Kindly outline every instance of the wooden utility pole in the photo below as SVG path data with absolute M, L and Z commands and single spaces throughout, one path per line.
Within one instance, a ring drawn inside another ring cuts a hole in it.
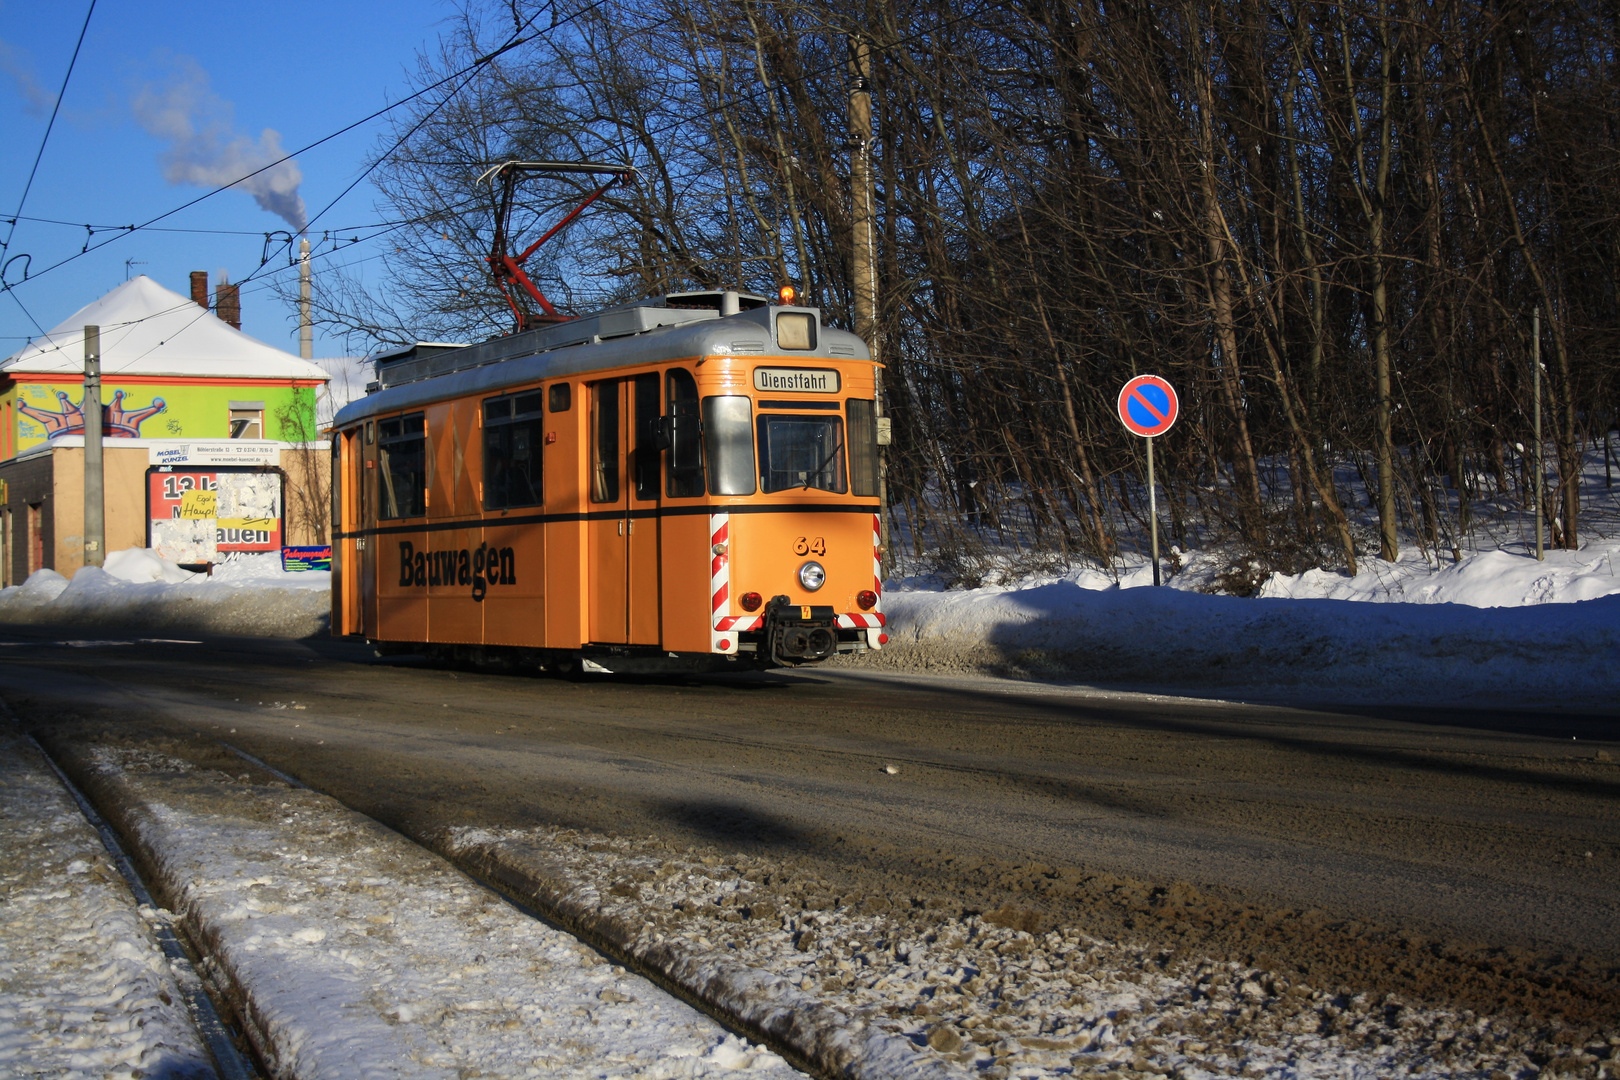
M 878 435 L 878 485 L 882 570 L 886 577 L 889 565 L 890 534 L 886 479 L 886 448 L 890 428 L 884 411 L 883 380 L 877 328 L 877 295 L 874 205 L 871 159 L 872 127 L 870 88 L 870 59 L 868 43 L 858 37 L 850 37 L 851 64 L 849 110 L 851 163 L 852 270 L 854 301 L 854 331 L 868 344 L 874 364 L 875 412 Z
M 105 556 L 103 446 L 99 325 L 85 325 L 84 330 L 84 395 L 81 407 L 84 424 L 84 458 L 83 563 L 87 566 L 103 566 Z

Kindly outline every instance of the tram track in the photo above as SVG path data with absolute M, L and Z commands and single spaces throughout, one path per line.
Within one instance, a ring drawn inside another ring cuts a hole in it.
M 262 1073 L 251 1061 L 251 1046 L 239 1046 L 239 1037 L 223 1018 L 233 1016 L 226 1002 L 215 1000 L 209 992 L 210 984 L 198 971 L 197 957 L 201 955 L 195 942 L 184 940 L 168 921 L 159 919 L 152 924 L 152 932 L 171 967 L 178 973 L 177 983 L 188 1012 L 213 1061 L 219 1080 L 256 1080 Z M 95 830 L 138 905 L 151 909 L 159 908 L 147 883 L 120 839 L 58 763 L 31 735 L 25 737 L 51 768 L 90 825 Z M 0 700 L 0 712 L 10 719 L 10 710 Z
M 914 1057 L 911 1045 L 871 1028 L 761 971 L 721 959 L 700 957 L 647 940 L 634 923 L 603 916 L 594 896 L 544 861 L 506 858 L 499 850 L 472 851 L 448 849 L 440 836 L 403 837 L 443 857 L 478 884 L 507 898 L 521 913 L 563 931 L 716 1020 L 723 1027 L 760 1042 L 811 1075 L 852 1080 L 957 1080 L 966 1075 L 947 1063 Z M 210 940 L 218 950 L 229 937 L 219 924 L 183 901 L 177 904 L 204 941 L 188 941 L 183 953 L 173 932 L 160 925 L 159 938 L 190 966 L 194 955 L 215 972 L 207 984 L 196 978 L 199 999 L 192 1005 L 197 1024 L 219 1065 L 219 1080 L 255 1080 L 260 1074 L 296 1078 L 321 1074 L 320 1062 L 288 1063 L 290 1038 L 265 1016 L 275 1010 L 258 998 L 255 984 L 268 980 L 245 978 L 209 951 Z M 126 854 L 118 836 L 54 758 L 29 735 L 116 857 L 140 903 L 156 906 L 134 865 L 148 865 L 171 897 L 186 892 L 180 880 L 160 868 L 177 860 L 135 822 L 165 807 L 115 768 L 92 765 L 85 746 L 71 743 L 66 747 L 82 780 L 87 778 L 113 816 L 138 835 L 134 858 Z M 212 742 L 254 770 L 285 786 L 327 799 L 331 797 L 223 738 Z M 148 705 L 173 705 L 163 694 L 124 687 L 122 693 Z M 240 1034 L 234 1041 L 217 1017 L 229 1015 Z M 273 1064 L 254 1069 L 242 1052 Z M 220 997 L 216 1003 L 200 991 L 204 984 Z

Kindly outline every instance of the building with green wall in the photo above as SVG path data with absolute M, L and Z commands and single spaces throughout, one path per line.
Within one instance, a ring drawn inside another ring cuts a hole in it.
M 196 300 L 164 288 L 143 274 L 83 308 L 0 364 L 0 582 L 15 583 L 42 566 L 69 573 L 83 538 L 61 535 L 54 503 L 65 496 L 57 451 L 76 454 L 82 472 L 85 325 L 99 326 L 104 440 L 108 455 L 146 458 L 156 444 L 230 440 L 307 447 L 317 441 L 316 400 L 328 376 L 316 365 L 250 337 L 208 310 L 205 293 Z M 107 536 L 145 536 L 145 522 L 114 521 L 134 497 L 107 489 Z

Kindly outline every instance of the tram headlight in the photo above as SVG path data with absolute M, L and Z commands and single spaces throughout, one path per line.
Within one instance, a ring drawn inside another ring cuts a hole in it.
M 803 564 L 800 568 L 798 574 L 801 585 L 808 591 L 818 591 L 826 582 L 826 571 L 822 565 L 814 561 L 810 561 Z

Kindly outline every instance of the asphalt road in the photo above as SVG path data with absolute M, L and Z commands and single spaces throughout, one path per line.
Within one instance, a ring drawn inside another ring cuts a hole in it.
M 1104 938 L 1161 941 L 1166 949 L 1285 966 L 1322 985 L 1401 992 L 1436 1002 L 1602 1021 L 1620 1018 L 1620 734 L 1616 715 L 1398 709 L 1303 709 L 983 680 L 876 676 L 849 669 L 720 678 L 559 680 L 431 668 L 343 643 L 220 639 L 199 643 L 87 643 L 31 627 L 0 634 L 0 696 L 45 740 L 108 739 L 193 746 L 210 761 L 222 739 L 412 836 L 454 825 L 553 824 L 769 855 L 824 877 L 834 898 L 905 894 L 948 909 L 1022 911 L 1034 922 L 1077 924 Z

